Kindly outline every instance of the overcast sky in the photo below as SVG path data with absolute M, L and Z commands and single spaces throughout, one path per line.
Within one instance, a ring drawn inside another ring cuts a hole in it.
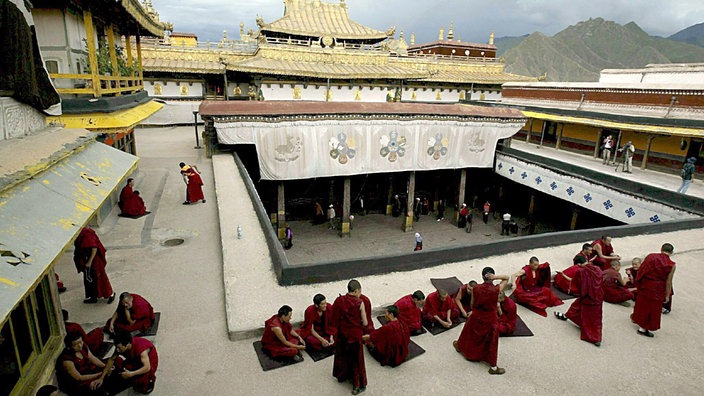
M 396 25 L 397 32 L 404 31 L 407 42 L 413 32 L 416 36 L 416 43 L 437 40 L 439 28 L 444 26 L 446 33 L 450 22 L 454 22 L 455 37 L 465 41 L 486 43 L 490 33 L 495 31 L 496 37 L 509 36 L 518 36 L 538 31 L 551 36 L 569 26 L 587 19 L 600 17 L 622 24 L 634 21 L 649 34 L 666 37 L 694 24 L 704 22 L 704 8 L 702 0 L 495 0 L 491 1 L 467 0 L 346 0 L 351 19 L 380 31 Z M 227 30 L 229 38 L 238 38 L 240 21 L 245 23 L 245 29 L 250 28 L 256 29 L 255 18 L 260 14 L 267 24 L 283 16 L 283 0 L 152 0 L 154 7 L 160 14 L 161 21 L 173 22 L 175 31 L 194 33 L 203 41 L 215 41 L 221 39 L 223 30 Z M 338 4 L 339 0 L 322 0 Z

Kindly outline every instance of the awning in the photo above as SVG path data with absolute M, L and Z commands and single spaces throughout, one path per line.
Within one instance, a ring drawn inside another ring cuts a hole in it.
M 98 132 L 124 132 L 130 129 L 162 108 L 163 104 L 152 100 L 146 103 L 131 108 L 108 113 L 94 113 L 72 114 L 66 114 L 54 117 L 47 117 L 47 123 L 63 124 L 67 128 L 83 128 Z
M 523 110 L 522 113 L 529 118 L 545 120 L 566 123 L 587 125 L 604 128 L 637 131 L 677 136 L 698 137 L 704 137 L 704 130 L 700 129 L 677 127 L 648 124 L 630 123 L 605 120 L 594 118 L 588 118 L 568 116 L 537 112 Z
M 5 183 L 6 189 L 0 192 L 0 297 L 0 323 L 5 321 L 15 306 L 60 256 L 71 243 L 80 230 L 111 193 L 122 184 L 124 179 L 137 166 L 137 157 L 93 140 L 84 138 L 74 140 L 76 147 L 56 153 L 48 161 L 38 160 L 32 165 L 43 170 L 29 178 L 23 176 L 33 173 L 30 166 L 23 171 L 3 175 L 3 179 L 20 178 L 18 184 Z M 9 157 L 2 155 L 2 161 L 9 161 Z M 41 141 L 35 141 L 34 145 L 41 145 Z M 54 163 L 46 167 L 46 162 Z

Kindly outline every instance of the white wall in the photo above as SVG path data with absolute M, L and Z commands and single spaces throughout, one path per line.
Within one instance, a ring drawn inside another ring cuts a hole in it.
M 144 81 L 144 88 L 150 96 L 157 97 L 179 97 L 190 98 L 188 97 L 201 98 L 203 95 L 203 84 L 200 82 L 179 82 L 172 80 L 160 80 L 156 81 Z M 161 85 L 162 92 L 158 95 L 154 93 L 154 86 L 158 84 Z M 182 96 L 181 89 L 182 86 L 188 86 L 188 94 Z
M 277 83 L 262 83 L 261 88 L 265 100 L 271 100 L 288 101 L 292 100 L 313 101 L 326 101 L 327 86 L 310 84 L 304 87 L 304 84 L 283 84 L 283 86 Z M 350 86 L 346 85 L 339 86 L 331 85 L 331 101 L 338 102 L 352 102 L 356 101 L 367 102 L 386 102 L 387 89 L 383 87 L 360 87 L 357 85 Z M 294 99 L 294 88 L 300 89 L 300 99 Z M 247 92 L 246 87 L 242 87 L 244 95 Z M 357 95 L 359 99 L 356 99 Z

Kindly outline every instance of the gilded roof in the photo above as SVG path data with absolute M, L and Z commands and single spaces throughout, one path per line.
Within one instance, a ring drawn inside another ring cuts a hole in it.
M 443 70 L 432 72 L 430 77 L 422 79 L 425 81 L 459 83 L 473 83 L 502 84 L 508 82 L 514 82 L 519 81 L 523 82 L 536 81 L 533 77 L 524 76 L 498 71 L 494 68 L 487 70 L 482 70 L 482 67 L 478 67 L 470 71 L 458 69 L 452 70 Z
M 218 62 L 205 61 L 181 59 L 147 58 L 143 58 L 143 68 L 148 71 L 165 72 L 172 72 L 176 71 L 180 72 L 189 73 L 222 74 L 225 69 L 224 65 Z
M 319 0 L 284 0 L 285 6 L 285 15 L 281 18 L 268 24 L 258 21 L 262 32 L 275 32 L 303 36 L 312 36 L 317 37 L 330 36 L 339 39 L 367 39 L 382 40 L 388 37 L 387 33 L 370 28 L 353 21 L 349 17 L 344 0 L 339 3 L 325 3 Z
M 388 78 L 394 79 L 403 78 L 423 79 L 429 76 L 428 71 L 418 71 L 404 66 L 363 64 L 353 64 L 310 62 L 271 59 L 256 57 L 251 59 L 240 62 L 228 64 L 228 70 L 276 75 L 287 75 L 324 78 L 345 79 Z
M 161 22 L 152 18 L 137 0 L 121 0 L 121 3 L 124 9 L 139 23 L 142 28 L 146 29 L 146 32 L 139 32 L 143 36 L 148 36 L 150 35 L 158 37 L 164 37 L 164 31 L 171 28 L 168 23 Z

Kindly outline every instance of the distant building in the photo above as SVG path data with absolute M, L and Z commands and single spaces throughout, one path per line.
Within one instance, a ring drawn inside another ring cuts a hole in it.
M 190 47 L 194 47 L 197 45 L 198 39 L 197 35 L 193 33 L 172 32 L 169 36 L 169 42 L 171 46 Z

